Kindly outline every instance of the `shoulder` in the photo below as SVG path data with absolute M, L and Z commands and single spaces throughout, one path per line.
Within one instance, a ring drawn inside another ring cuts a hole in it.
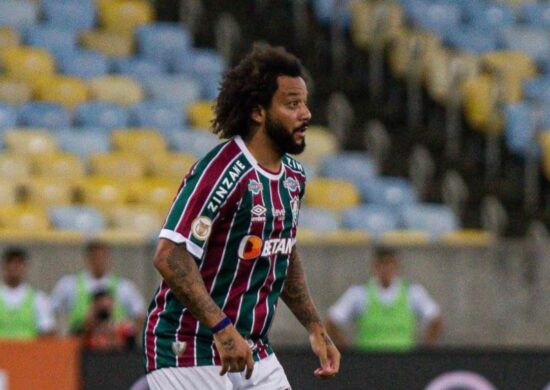
M 77 274 L 72 274 L 70 275 L 66 275 L 61 277 L 58 281 L 55 286 L 55 288 L 58 288 L 67 287 L 75 284 L 77 279 Z
M 242 162 L 246 160 L 240 148 L 233 138 L 219 144 L 211 150 L 203 157 L 197 161 L 191 173 L 194 174 L 199 174 L 206 171 L 219 170 L 221 171 L 231 164 L 238 160 Z
M 301 176 L 305 179 L 306 176 L 304 167 L 303 166 L 300 162 L 289 155 L 285 154 L 282 159 L 283 164 L 289 169 L 293 172 Z

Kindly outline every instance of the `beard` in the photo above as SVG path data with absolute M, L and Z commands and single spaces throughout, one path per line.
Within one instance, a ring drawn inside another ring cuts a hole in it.
M 279 122 L 272 120 L 268 114 L 265 126 L 266 128 L 266 133 L 273 143 L 275 147 L 281 155 L 288 153 L 289 154 L 299 154 L 303 152 L 306 146 L 305 139 L 300 143 L 296 142 L 294 138 L 294 133 L 307 126 L 307 123 L 298 128 L 294 129 L 290 131 Z

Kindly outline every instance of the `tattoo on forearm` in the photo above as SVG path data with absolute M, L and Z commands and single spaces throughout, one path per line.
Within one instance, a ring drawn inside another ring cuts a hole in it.
M 322 323 L 310 295 L 307 285 L 304 271 L 300 260 L 295 250 L 291 254 L 290 262 L 287 274 L 287 278 L 285 284 L 281 297 L 302 325 L 306 327 L 313 323 Z
M 174 294 L 180 301 L 198 320 L 202 322 L 208 314 L 220 313 L 220 309 L 211 298 L 207 291 L 201 276 L 194 261 L 181 246 L 177 246 L 168 254 L 167 263 L 172 274 L 164 277 L 167 283 Z

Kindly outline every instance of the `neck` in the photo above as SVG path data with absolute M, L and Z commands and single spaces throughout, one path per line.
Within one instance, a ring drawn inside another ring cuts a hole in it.
M 263 129 L 258 129 L 250 139 L 244 142 L 246 145 L 250 152 L 260 165 L 276 173 L 280 169 L 281 163 L 281 155 L 273 144 L 273 142 L 268 138 Z

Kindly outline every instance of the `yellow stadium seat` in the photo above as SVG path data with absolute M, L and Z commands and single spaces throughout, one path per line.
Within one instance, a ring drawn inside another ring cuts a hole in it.
M 65 152 L 57 152 L 37 155 L 32 157 L 33 171 L 35 175 L 39 176 L 69 180 L 79 179 L 85 176 L 85 168 L 83 163 L 77 155 Z
M 212 121 L 214 118 L 214 113 L 213 108 L 214 102 L 210 101 L 196 101 L 189 106 L 187 110 L 187 117 L 192 127 L 199 128 L 208 129 L 212 127 Z
M 0 28 L 0 50 L 6 50 L 4 49 L 15 47 L 19 45 L 21 40 L 20 34 L 17 31 L 10 27 L 5 26 Z
M 299 160 L 310 165 L 316 169 L 319 165 L 322 158 L 326 155 L 335 153 L 339 148 L 338 140 L 327 128 L 318 126 L 311 126 L 307 129 L 306 136 L 306 144 L 309 145 L 300 156 Z
M 33 91 L 32 86 L 25 81 L 12 79 L 5 77 L 0 77 L 0 101 L 12 105 L 21 105 L 28 102 L 32 99 Z
M 32 168 L 31 161 L 28 157 L 23 155 L 12 153 L 0 153 L 0 178 L 7 179 L 13 181 L 20 181 L 30 177 Z
M 358 191 L 354 185 L 350 181 L 324 178 L 318 178 L 310 181 L 306 189 L 305 202 L 308 206 L 313 207 L 327 208 L 333 210 L 343 210 L 341 209 L 357 206 L 360 202 L 360 196 Z
M 145 161 L 140 156 L 136 154 L 114 152 L 112 153 L 95 153 L 89 156 L 89 162 L 92 173 L 97 176 L 109 177 L 121 181 L 129 181 L 142 178 L 145 174 L 146 168 Z
M 133 37 L 129 35 L 118 34 L 111 32 L 98 30 L 100 31 L 88 31 L 81 34 L 80 41 L 85 48 L 99 52 L 108 57 L 127 57 L 132 55 L 134 51 L 134 44 Z
M 0 227 L 12 229 L 16 231 L 24 230 L 25 231 L 36 231 L 49 230 L 50 224 L 46 211 L 42 208 L 25 205 L 20 206 L 6 207 L 0 208 Z
M 395 230 L 383 233 L 379 240 L 382 244 L 390 246 L 413 246 L 426 245 L 430 243 L 430 238 L 429 234 L 423 231 L 413 230 Z
M 380 39 L 384 44 L 392 40 L 399 32 L 403 27 L 403 23 L 404 17 L 402 8 L 397 3 L 381 2 L 354 2 L 350 5 L 351 9 L 351 29 L 352 39 L 357 47 L 368 48 L 376 39 Z
M 440 46 L 440 39 L 434 34 L 423 31 L 413 31 L 403 29 L 397 33 L 389 54 L 389 64 L 393 75 L 398 78 L 404 78 L 410 65 L 413 66 L 421 72 L 425 61 L 424 54 L 435 47 Z M 413 58 L 413 53 L 419 56 Z
M 76 106 L 87 101 L 88 99 L 88 88 L 85 82 L 77 77 L 63 76 L 55 76 L 51 77 L 46 77 L 38 79 L 34 82 L 35 88 L 36 99 L 56 103 L 63 105 L 65 108 L 72 109 Z
M 154 14 L 152 6 L 149 2 L 141 0 L 118 0 L 120 1 L 101 2 L 98 7 L 100 24 L 108 31 L 123 34 L 132 34 L 138 26 L 149 23 L 154 19 Z
M 494 235 L 489 232 L 483 230 L 473 229 L 462 229 L 456 231 L 450 232 L 445 234 L 440 237 L 440 241 L 445 244 L 452 246 L 458 246 L 465 247 L 472 246 L 481 247 L 490 245 L 494 239 Z
M 53 135 L 46 130 L 27 128 L 8 129 L 4 135 L 4 141 L 9 151 L 18 154 L 29 155 L 33 155 L 56 152 L 58 149 L 57 143 Z
M 107 212 L 107 217 L 109 221 L 109 225 L 116 229 L 120 229 L 124 231 L 140 233 L 150 236 L 159 233 L 163 225 L 164 221 L 164 217 L 157 209 L 144 206 L 118 206 Z
M 534 77 L 537 72 L 537 68 L 533 59 L 524 53 L 511 51 L 495 51 L 484 54 L 481 58 L 481 63 L 485 71 L 489 72 L 491 74 L 500 74 L 513 75 L 521 79 L 526 79 Z
M 196 157 L 190 154 L 173 152 L 167 152 L 151 156 L 147 160 L 150 174 L 153 176 L 164 178 L 176 184 L 182 181 L 182 180 L 196 161 L 197 161 Z
M 118 180 L 104 177 L 90 176 L 79 182 L 78 187 L 81 201 L 85 204 L 93 206 L 103 210 L 108 209 L 116 205 L 121 205 L 127 202 L 129 197 L 129 190 L 127 184 Z
M 503 91 L 490 75 L 483 74 L 479 76 L 468 80 L 463 85 L 463 89 L 464 101 L 463 105 L 466 119 L 470 126 L 483 132 L 497 134 L 501 132 L 504 121 L 498 110 L 498 103 L 502 98 Z
M 11 78 L 33 82 L 36 78 L 55 74 L 55 63 L 53 58 L 46 50 L 28 47 L 14 47 L 3 50 L 0 56 L 6 74 Z
M 67 180 L 42 177 L 43 178 L 34 178 L 26 182 L 24 187 L 26 192 L 26 196 L 25 200 L 30 204 L 40 206 L 51 206 L 66 205 L 71 203 L 74 201 L 76 186 L 76 182 L 67 181 Z
M 150 155 L 153 159 L 155 154 L 166 152 L 166 143 L 164 138 L 160 132 L 154 129 L 136 128 L 120 128 L 112 131 L 111 136 L 111 141 L 114 147 L 119 151 L 133 153 L 144 156 Z
M 105 76 L 93 79 L 89 83 L 91 98 L 118 104 L 125 106 L 131 105 L 142 101 L 144 97 L 143 91 L 139 83 L 135 80 L 128 77 L 111 75 L 113 76 Z
M 545 176 L 547 180 L 550 180 L 550 131 L 546 130 L 539 134 L 539 143 L 541 147 L 542 151 L 542 169 Z
M 11 206 L 15 204 L 18 200 L 18 188 L 14 181 L 3 178 L 0 177 L 0 207 L 7 206 Z
M 150 178 L 130 183 L 130 197 L 133 202 L 146 206 L 152 207 L 161 212 L 163 216 L 167 213 L 177 193 L 178 185 L 168 180 L 159 178 Z
M 336 245 L 363 245 L 367 243 L 370 239 L 369 234 L 363 231 L 357 230 L 341 229 L 336 230 L 323 233 L 318 237 L 324 243 Z

